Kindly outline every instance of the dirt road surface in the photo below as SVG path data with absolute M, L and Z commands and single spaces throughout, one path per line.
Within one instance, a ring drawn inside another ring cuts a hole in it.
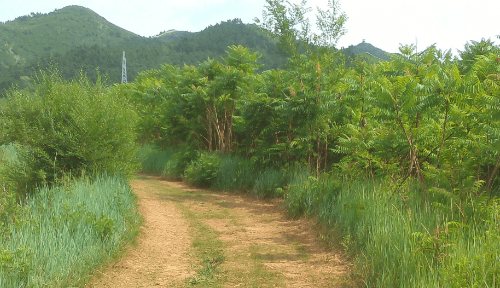
M 139 198 L 139 208 L 145 220 L 136 246 L 130 247 L 123 257 L 102 271 L 97 271 L 96 276 L 86 287 L 341 287 L 345 285 L 344 278 L 348 270 L 348 265 L 336 251 L 325 249 L 325 244 L 319 240 L 312 220 L 306 219 L 293 220 L 287 219 L 277 201 L 269 202 L 257 200 L 246 196 L 191 188 L 180 182 L 169 182 L 153 176 L 140 176 L 131 181 L 132 188 Z

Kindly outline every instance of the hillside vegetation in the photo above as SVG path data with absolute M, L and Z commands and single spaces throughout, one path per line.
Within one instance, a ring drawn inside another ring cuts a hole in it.
M 80 6 L 69 6 L 47 14 L 34 14 L 18 17 L 13 21 L 9 21 L 0 25 L 0 42 L 4 44 L 0 48 L 2 62 L 0 64 L 5 67 L 27 64 L 43 56 L 47 53 L 65 53 L 71 49 L 82 45 L 89 46 L 95 45 L 102 46 L 109 46 L 122 45 L 131 40 L 139 36 L 114 25 L 91 10 Z
M 67 80 L 77 77 L 82 70 L 94 82 L 97 78 L 97 68 L 101 75 L 107 75 L 107 83 L 119 83 L 121 79 L 121 71 L 122 51 L 126 52 L 127 60 L 128 82 L 133 81 L 139 72 L 160 68 L 162 64 L 169 64 L 181 67 L 185 64 L 195 65 L 210 58 L 219 60 L 223 57 L 228 46 L 239 45 L 250 48 L 253 52 L 258 51 L 262 56 L 259 62 L 266 69 L 285 68 L 286 56 L 277 46 L 277 42 L 255 25 L 244 24 L 238 19 L 225 21 L 195 33 L 184 31 L 164 31 L 153 37 L 142 37 L 125 30 L 109 22 L 91 10 L 80 6 L 69 6 L 47 14 L 34 13 L 16 18 L 15 20 L 0 24 L 0 98 L 11 85 L 18 85 L 22 88 L 33 84 L 33 71 L 44 70 L 53 65 L 57 64 L 62 76 Z M 346 50 L 346 55 L 353 58 L 358 54 L 363 54 L 367 49 L 358 49 L 354 51 L 351 47 Z

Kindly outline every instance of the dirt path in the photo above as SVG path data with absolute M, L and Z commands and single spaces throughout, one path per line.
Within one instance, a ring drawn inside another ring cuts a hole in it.
M 87 287 L 287 287 L 341 287 L 347 267 L 340 256 L 331 251 L 326 251 L 319 240 L 310 219 L 287 220 L 277 204 L 255 200 L 248 197 L 190 188 L 181 183 L 164 181 L 154 177 L 142 177 L 131 182 L 132 187 L 139 198 L 140 209 L 145 219 L 142 234 L 139 238 L 137 246 L 130 249 L 123 258 L 96 277 Z
M 153 286 L 166 287 L 173 287 L 182 282 L 187 278 L 193 275 L 195 271 L 190 271 L 189 262 L 189 251 L 191 247 L 187 223 L 182 214 L 176 207 L 175 203 L 161 200 L 159 196 L 161 192 L 151 185 L 151 181 L 139 180 L 131 180 L 131 186 L 139 200 L 139 210 L 145 219 L 137 247 L 132 247 L 120 261 L 99 275 L 95 282 L 88 285 L 88 287 L 149 287 Z

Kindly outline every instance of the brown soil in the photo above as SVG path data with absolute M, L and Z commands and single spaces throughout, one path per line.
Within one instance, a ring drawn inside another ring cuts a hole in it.
M 172 202 L 162 201 L 158 195 L 162 192 L 149 185 L 149 181 L 139 180 L 131 180 L 131 186 L 139 200 L 139 209 L 144 218 L 144 222 L 137 246 L 133 247 L 116 263 L 99 274 L 95 282 L 88 284 L 88 287 L 149 287 L 153 286 L 166 287 L 176 286 L 176 283 L 181 283 L 187 278 L 194 275 L 194 271 L 190 271 L 189 262 L 190 239 L 187 224 L 181 213 Z
M 308 219 L 290 220 L 286 218 L 278 202 L 266 202 L 239 195 L 190 188 L 182 183 L 165 181 L 151 176 L 146 179 L 132 180 L 131 186 L 139 198 L 140 210 L 145 220 L 137 246 L 133 247 L 116 263 L 98 275 L 87 287 L 184 287 L 188 285 L 186 279 L 196 274 L 194 262 L 200 259 L 193 259 L 192 240 L 189 233 L 189 226 L 183 214 L 175 204 L 180 203 L 190 211 L 196 214 L 198 219 L 218 232 L 219 238 L 224 244 L 222 248 L 226 257 L 219 269 L 223 270 L 220 285 L 224 287 L 339 287 L 345 284 L 343 279 L 349 267 L 337 252 L 326 249 L 324 244 L 319 240 L 314 221 Z M 171 196 L 168 191 L 176 191 L 177 195 L 183 192 L 186 197 Z M 195 193 L 197 197 L 187 197 Z

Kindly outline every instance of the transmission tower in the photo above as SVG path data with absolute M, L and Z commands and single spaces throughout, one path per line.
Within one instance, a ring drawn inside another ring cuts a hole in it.
M 127 79 L 126 62 L 125 51 L 123 51 L 123 55 L 122 68 L 122 78 L 121 83 L 127 83 Z

